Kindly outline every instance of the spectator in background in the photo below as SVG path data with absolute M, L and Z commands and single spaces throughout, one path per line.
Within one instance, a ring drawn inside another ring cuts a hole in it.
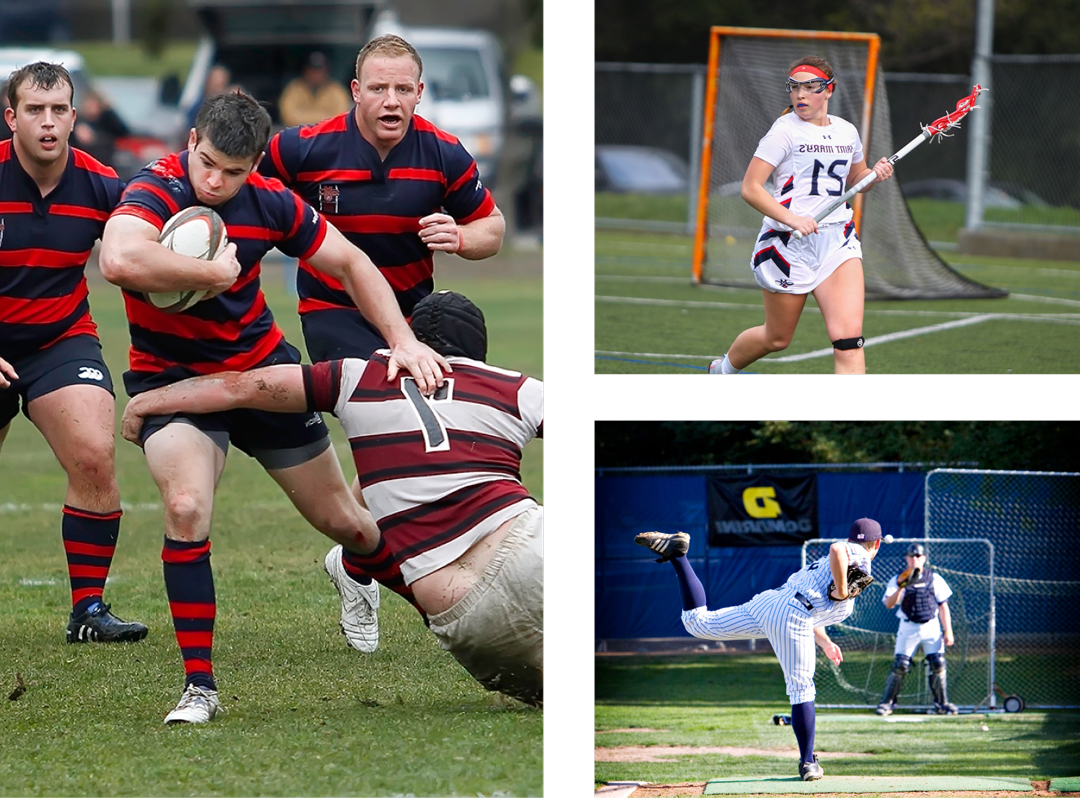
M 197 114 L 202 104 L 206 99 L 223 94 L 230 90 L 232 78 L 231 71 L 223 65 L 215 64 L 208 72 L 205 82 L 202 96 L 194 102 L 187 112 L 186 129 L 195 128 Z
M 352 108 L 352 98 L 344 86 L 330 77 L 328 60 L 322 52 L 311 52 L 304 63 L 301 76 L 294 79 L 286 86 L 279 100 L 279 111 L 282 124 L 288 127 L 315 123 L 346 112 Z
M 74 146 L 86 152 L 102 163 L 112 166 L 115 159 L 115 143 L 118 138 L 130 135 L 130 130 L 118 115 L 98 92 L 88 91 L 77 107 L 77 116 L 72 136 Z

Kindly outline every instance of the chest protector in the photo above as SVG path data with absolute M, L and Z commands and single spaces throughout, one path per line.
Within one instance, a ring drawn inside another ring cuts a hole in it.
M 927 566 L 917 581 L 913 581 L 906 587 L 901 606 L 904 613 L 910 621 L 921 624 L 931 620 L 937 612 L 937 603 L 933 587 L 933 571 Z

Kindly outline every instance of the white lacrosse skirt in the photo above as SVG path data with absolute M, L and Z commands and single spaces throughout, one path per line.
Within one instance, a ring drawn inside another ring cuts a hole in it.
M 796 240 L 790 232 L 777 230 L 763 223 L 750 260 L 756 283 L 765 290 L 775 293 L 805 294 L 813 291 L 843 263 L 852 258 L 862 258 L 861 246 L 852 221 L 845 224 L 834 224 L 819 226 L 818 233 Z

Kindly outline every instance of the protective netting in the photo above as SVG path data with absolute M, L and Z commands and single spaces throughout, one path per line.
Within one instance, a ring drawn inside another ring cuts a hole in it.
M 785 69 L 800 55 L 818 54 L 833 65 L 838 86 L 829 102 L 829 113 L 848 120 L 861 129 L 868 46 L 865 41 L 757 37 L 726 35 L 721 38 L 719 68 L 708 80 L 716 80 L 716 111 L 712 141 L 705 257 L 701 269 L 702 283 L 756 287 L 748 261 L 763 217 L 740 198 L 741 181 L 760 140 L 789 102 L 784 89 Z M 865 195 L 861 231 L 867 299 L 913 299 L 1004 296 L 1006 292 L 979 284 L 955 272 L 931 250 L 912 221 L 896 180 L 890 180 Z M 893 153 L 921 132 L 913 128 L 908 139 L 893 145 L 884 77 L 879 72 L 876 78 L 870 140 L 867 155 L 868 164 Z M 927 107 L 923 125 L 954 109 L 959 94 L 947 108 Z M 950 146 L 948 141 L 942 144 L 925 143 L 921 147 Z M 918 149 L 907 157 L 919 157 Z
M 1028 707 L 1080 707 L 1080 680 L 1076 668 L 1080 658 L 1080 623 L 1073 608 L 1080 593 L 1080 473 L 1022 472 L 939 469 L 926 474 L 925 538 L 918 539 L 926 547 L 929 565 L 941 574 L 954 592 L 949 602 L 956 642 L 946 649 L 949 699 L 960 706 L 987 706 L 991 689 L 996 691 L 995 704 L 1000 707 L 1005 694 L 1020 695 Z M 876 582 L 856 600 L 853 615 L 828 631 L 844 652 L 844 662 L 837 668 L 819 654 L 817 678 L 818 704 L 871 706 L 879 702 L 893 658 L 898 618 L 881 601 L 888 579 L 903 569 L 906 545 L 884 544 L 873 564 Z M 925 659 L 921 650 L 914 659 L 899 697 L 900 708 L 930 705 Z M 806 544 L 806 561 L 825 555 L 829 542 Z M 984 538 L 988 543 L 964 541 Z
M 818 649 L 815 702 L 819 706 L 848 706 L 875 707 L 880 701 L 894 660 L 896 636 L 900 621 L 896 608 L 887 609 L 882 599 L 890 579 L 906 567 L 904 556 L 909 538 L 882 546 L 872 565 L 875 582 L 855 600 L 853 614 L 842 623 L 827 628 L 828 635 L 843 650 L 843 662 L 837 667 Z M 954 593 L 949 602 L 955 644 L 946 648 L 948 700 L 962 707 L 986 706 L 991 689 L 990 672 L 990 545 L 980 541 L 919 540 L 927 550 L 929 566 L 942 575 Z M 933 705 L 925 650 L 917 649 L 897 700 L 900 709 L 930 709 Z M 812 541 L 805 544 L 806 563 L 826 555 L 832 541 Z
M 994 544 L 994 590 L 996 597 L 996 682 L 1004 692 L 1022 695 L 1028 706 L 1080 706 L 1080 674 L 1076 670 L 1080 657 L 1080 627 L 1074 607 L 1080 591 L 1080 547 L 1080 473 L 1072 473 L 938 469 L 927 474 L 925 530 L 930 537 L 986 537 Z

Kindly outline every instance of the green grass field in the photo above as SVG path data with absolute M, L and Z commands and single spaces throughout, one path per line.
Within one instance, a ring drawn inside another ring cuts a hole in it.
M 339 601 L 320 564 L 331 543 L 308 526 L 269 477 L 250 459 L 232 450 L 217 496 L 212 541 L 218 608 L 214 654 L 224 712 L 205 728 L 165 727 L 161 720 L 179 699 L 184 674 L 168 611 L 161 572 L 162 521 L 158 495 L 138 448 L 118 438 L 118 475 L 126 512 L 106 595 L 121 618 L 143 620 L 152 629 L 146 642 L 119 646 L 67 645 L 63 634 L 71 602 L 58 524 L 66 480 L 39 432 L 21 415 L 14 421 L 0 460 L 0 605 L 7 611 L 0 632 L 0 691 L 7 697 L 22 679 L 27 691 L 0 706 L 0 795 L 539 795 L 542 791 L 543 713 L 481 689 L 439 645 L 411 606 L 383 589 L 381 649 L 367 657 L 347 648 L 337 626 Z M 541 376 L 541 278 L 516 276 L 512 279 L 440 279 L 440 285 L 467 293 L 485 312 L 491 334 L 490 362 Z M 125 367 L 128 338 L 119 291 L 94 279 L 90 297 L 109 365 L 118 384 Z M 303 349 L 294 302 L 286 293 L 281 269 L 266 268 L 263 288 L 287 337 Z M 522 474 L 526 486 L 542 501 L 543 442 L 528 446 Z M 352 473 L 348 445 L 335 421 L 328 420 L 346 474 Z
M 732 747 L 758 749 L 752 754 L 699 753 L 663 754 L 661 762 L 629 761 L 596 761 L 595 782 L 640 781 L 670 784 L 730 777 L 789 777 L 798 774 L 797 760 L 777 755 L 782 751 L 799 750 L 791 727 L 773 725 L 773 714 L 790 714 L 781 668 L 773 654 L 726 654 L 693 656 L 598 657 L 595 662 L 595 742 L 599 759 L 604 749 L 634 746 Z M 885 720 L 866 710 L 818 710 L 815 747 L 827 776 L 1012 776 L 1037 780 L 1080 774 L 1080 712 L 1030 711 L 1019 714 L 971 714 L 947 717 L 900 714 Z
M 991 373 L 1077 373 L 1080 366 L 1080 262 L 1041 261 L 942 254 L 954 269 L 975 281 L 1009 290 L 1008 299 L 991 299 L 867 302 L 864 321 L 867 373 L 938 374 Z M 597 229 L 595 236 L 595 373 L 705 373 L 712 358 L 719 357 L 742 330 L 764 323 L 761 290 L 691 285 L 692 239 L 684 236 Z M 789 348 L 752 364 L 750 372 L 768 374 L 832 373 L 833 363 L 824 321 L 811 297 Z M 954 204 L 924 201 L 912 212 L 931 240 L 955 241 L 957 225 Z M 661 214 L 663 207 L 622 207 L 633 200 L 604 195 L 606 215 Z M 874 341 L 892 333 L 893 338 Z

